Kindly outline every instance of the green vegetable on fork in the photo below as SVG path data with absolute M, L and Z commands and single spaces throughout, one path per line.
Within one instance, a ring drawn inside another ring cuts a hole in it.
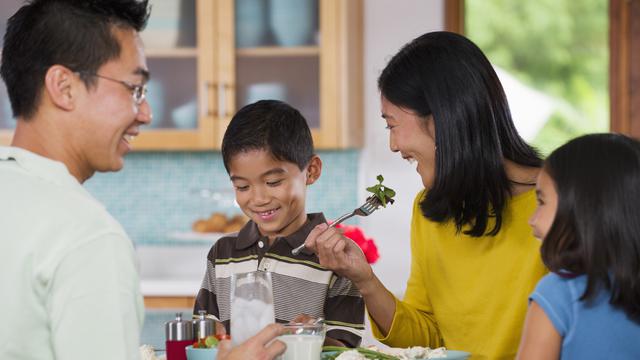
M 387 202 L 388 203 L 392 204 L 394 200 L 393 199 L 396 193 L 394 190 L 382 184 L 384 179 L 382 175 L 378 175 L 376 178 L 379 183 L 373 186 L 365 188 L 366 190 L 374 194 L 374 196 L 379 199 L 383 207 L 386 207 Z

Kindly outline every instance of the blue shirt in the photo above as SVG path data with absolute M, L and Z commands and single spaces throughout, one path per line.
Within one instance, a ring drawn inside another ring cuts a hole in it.
M 587 277 L 583 275 L 575 278 L 563 278 L 554 273 L 550 273 L 541 279 L 530 299 L 536 302 L 544 311 L 562 337 L 561 359 L 640 359 L 640 324 L 631 321 L 621 309 L 612 307 L 609 303 L 610 291 L 601 291 L 591 304 L 579 299 L 585 291 Z

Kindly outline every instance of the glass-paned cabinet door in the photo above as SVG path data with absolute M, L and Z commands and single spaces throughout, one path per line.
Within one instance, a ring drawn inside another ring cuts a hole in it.
M 262 99 L 282 100 L 297 108 L 307 120 L 312 129 L 320 127 L 320 56 L 319 5 L 318 0 L 235 0 L 235 31 L 236 109 Z
M 147 26 L 141 35 L 145 48 L 147 62 L 151 76 L 148 86 L 147 98 L 153 113 L 153 119 L 150 125 L 142 129 L 141 135 L 134 143 L 134 148 L 146 150 L 161 149 L 194 149 L 209 148 L 213 146 L 212 136 L 203 137 L 201 133 L 203 125 L 206 121 L 207 113 L 202 111 L 201 83 L 207 83 L 199 75 L 204 56 L 200 44 L 208 42 L 207 37 L 212 35 L 198 33 L 199 22 L 210 21 L 199 7 L 206 2 L 199 0 L 162 0 L 152 2 L 152 9 Z
M 5 145 L 9 143 L 12 136 L 12 132 L 16 125 L 12 112 L 10 102 L 4 81 L 0 81 L 0 145 Z M 9 17 L 13 15 L 20 7 L 23 3 L 23 0 L 4 0 L 0 2 L 0 46 L 3 46 L 4 35 Z
M 148 86 L 147 98 L 153 112 L 153 121 L 149 127 L 156 129 L 197 129 L 197 58 L 196 35 L 195 0 L 163 0 L 153 2 L 152 11 L 146 28 L 141 34 L 147 56 L 147 61 L 151 77 Z

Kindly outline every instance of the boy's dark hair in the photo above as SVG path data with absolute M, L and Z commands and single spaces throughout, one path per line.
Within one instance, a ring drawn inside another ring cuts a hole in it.
M 580 300 L 595 299 L 600 290 L 607 289 L 611 291 L 610 304 L 624 310 L 631 319 L 640 324 L 640 142 L 622 135 L 610 134 L 593 134 L 580 137 L 570 141 L 550 154 L 545 163 L 544 169 L 553 180 L 558 196 L 558 207 L 553 223 L 542 244 L 541 253 L 544 263 L 551 271 L 562 274 L 587 275 L 587 287 Z
M 275 100 L 262 100 L 252 104 L 246 105 L 235 114 L 225 132 L 221 149 L 224 165 L 229 174 L 230 164 L 233 157 L 239 153 L 255 150 L 267 150 L 277 160 L 290 162 L 296 164 L 300 170 L 304 169 L 314 155 L 313 140 L 309 127 L 305 119 L 298 110 L 283 102 Z
M 40 100 L 45 74 L 51 66 L 58 64 L 66 67 L 73 71 L 82 72 L 81 78 L 88 87 L 94 86 L 96 79 L 88 74 L 94 74 L 105 62 L 119 57 L 121 49 L 112 31 L 112 27 L 130 28 L 140 31 L 145 27 L 149 14 L 148 0 L 33 0 L 22 7 L 9 19 L 4 39 L 0 72 L 6 84 L 14 116 L 29 120 L 35 113 Z
M 436 165 L 434 183 L 420 203 L 423 216 L 437 222 L 454 221 L 458 232 L 467 227 L 464 233 L 475 237 L 497 234 L 501 228 L 504 208 L 511 193 L 511 184 L 504 167 L 505 158 L 525 166 L 540 167 L 542 163 L 539 154 L 520 137 L 513 123 L 506 97 L 501 84 L 489 61 L 476 45 L 463 36 L 448 32 L 431 32 L 418 37 L 403 47 L 389 62 L 377 80 L 382 96 L 395 105 L 412 110 L 422 117 L 433 116 L 437 148 L 435 159 Z M 492 230 L 486 230 L 492 217 L 495 221 Z

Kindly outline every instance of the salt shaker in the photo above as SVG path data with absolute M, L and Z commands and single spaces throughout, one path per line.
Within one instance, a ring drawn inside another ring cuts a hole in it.
M 186 352 L 185 348 L 194 343 L 193 322 L 190 320 L 182 320 L 182 313 L 176 313 L 176 319 L 165 323 L 166 355 L 168 360 L 186 360 Z
M 198 310 L 199 316 L 193 321 L 194 333 L 196 339 L 203 339 L 211 335 L 215 335 L 215 321 L 206 317 L 206 310 Z

